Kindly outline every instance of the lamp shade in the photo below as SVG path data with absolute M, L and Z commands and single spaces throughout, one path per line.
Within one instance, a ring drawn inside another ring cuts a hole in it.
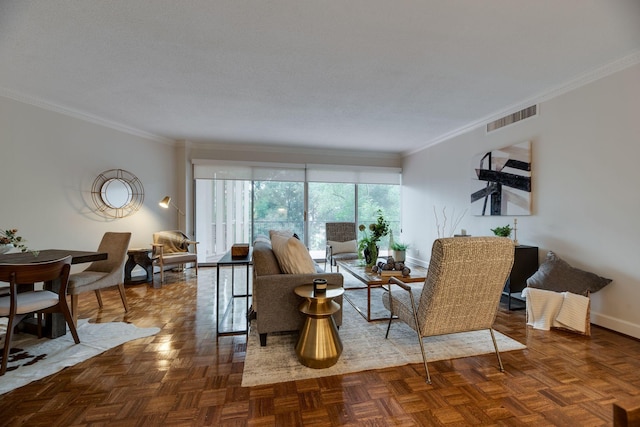
M 160 206 L 166 209 L 167 208 L 170 206 L 171 198 L 170 196 L 165 196 L 159 203 Z

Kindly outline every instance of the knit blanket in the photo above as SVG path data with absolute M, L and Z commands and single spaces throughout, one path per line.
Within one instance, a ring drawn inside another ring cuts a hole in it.
M 522 295 L 526 300 L 527 318 L 527 325 L 531 326 L 535 329 L 548 330 L 552 327 L 558 327 L 582 333 L 586 333 L 588 319 L 590 299 L 584 296 L 575 294 L 568 292 L 557 292 L 528 287 L 523 290 Z

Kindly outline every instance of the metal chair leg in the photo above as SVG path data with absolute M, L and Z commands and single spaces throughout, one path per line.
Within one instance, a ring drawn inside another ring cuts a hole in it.
M 501 372 L 504 372 L 503 364 L 502 363 L 494 333 L 494 332 L 492 328 L 489 329 L 493 343 L 498 361 L 499 363 L 499 368 Z

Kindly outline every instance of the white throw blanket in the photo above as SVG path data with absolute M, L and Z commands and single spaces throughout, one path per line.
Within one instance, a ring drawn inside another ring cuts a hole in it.
M 583 333 L 586 331 L 586 320 L 589 304 L 589 298 L 568 292 L 557 292 L 528 287 L 523 290 L 522 295 L 526 300 L 527 314 L 527 324 L 536 329 L 548 330 L 552 327 L 561 327 Z

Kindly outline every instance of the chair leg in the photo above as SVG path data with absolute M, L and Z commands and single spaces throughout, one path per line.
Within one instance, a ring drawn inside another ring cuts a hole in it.
M 128 312 L 128 305 L 125 292 L 124 286 L 121 282 L 118 286 L 119 293 L 125 309 L 125 312 Z
M 9 316 L 4 346 L 2 362 L 0 368 L 0 377 L 6 373 L 7 365 L 9 357 L 12 335 L 13 335 L 14 321 L 13 317 Z
M 71 297 L 71 307 L 72 319 L 74 326 L 77 326 L 78 314 L 78 295 L 76 294 L 72 294 Z
M 37 321 L 37 335 L 39 339 L 42 338 L 42 321 L 43 313 L 39 312 L 36 313 Z
M 499 368 L 501 372 L 504 372 L 503 364 L 502 363 L 500 354 L 498 348 L 493 329 L 491 327 L 489 330 L 491 334 L 491 336 L 495 350 L 496 354 L 499 364 Z
M 100 291 L 101 290 L 97 289 L 94 291 L 100 308 L 103 308 L 103 304 L 101 296 Z
M 195 264 L 195 273 L 197 277 L 198 274 L 198 263 L 197 261 L 193 264 Z
M 60 310 L 64 316 L 66 322 L 69 327 L 71 333 L 75 343 L 78 344 L 80 343 L 79 335 L 78 337 L 76 326 L 77 322 L 77 318 L 75 318 L 70 311 L 65 298 L 64 302 L 59 305 Z M 72 302 L 74 296 L 76 297 L 78 295 L 72 295 Z M 75 302 L 77 303 L 77 297 Z

